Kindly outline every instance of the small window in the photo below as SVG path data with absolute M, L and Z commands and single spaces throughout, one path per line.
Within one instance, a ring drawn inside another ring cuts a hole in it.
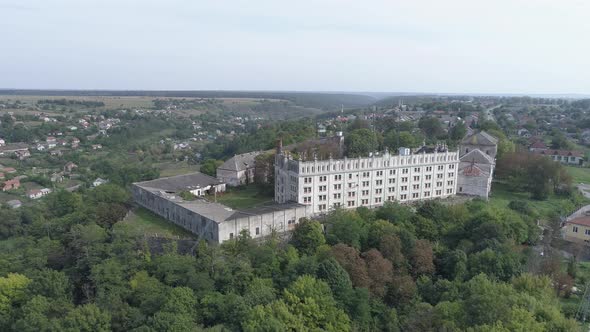
M 586 229 L 585 231 L 585 235 L 590 235 L 590 229 Z
M 256 235 L 259 235 L 260 233 L 260 228 L 258 227 L 256 227 Z
M 573 226 L 573 232 L 577 233 L 578 231 L 578 227 L 577 226 Z
M 229 236 L 230 239 L 233 239 L 234 235 L 234 233 L 230 233 Z

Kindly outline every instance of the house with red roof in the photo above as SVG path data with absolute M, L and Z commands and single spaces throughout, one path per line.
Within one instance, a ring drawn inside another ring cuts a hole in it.
M 581 215 L 566 222 L 563 231 L 563 236 L 566 241 L 586 244 L 590 243 L 590 216 L 586 213 Z
M 13 179 L 5 181 L 2 187 L 2 191 L 5 191 L 17 189 L 20 187 L 20 181 L 18 178 L 14 178 L 16 179 Z
M 533 151 L 532 152 L 536 151 L 540 151 L 547 150 L 548 148 L 545 143 L 541 140 L 537 140 L 530 144 L 529 147 L 529 151 Z
M 565 150 L 548 149 L 544 150 L 537 150 L 533 151 L 534 153 L 550 157 L 554 161 L 569 165 L 577 165 L 581 166 L 584 162 L 584 155 L 581 151 L 569 150 Z

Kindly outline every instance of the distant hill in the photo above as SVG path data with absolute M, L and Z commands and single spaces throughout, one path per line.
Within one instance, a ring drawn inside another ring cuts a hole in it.
M 269 99 L 281 99 L 291 101 L 300 106 L 329 110 L 339 109 L 342 105 L 346 108 L 353 108 L 366 106 L 374 103 L 377 99 L 376 97 L 364 94 L 344 93 L 314 92 L 284 92 L 262 91 L 155 91 L 133 90 L 30 90 L 8 89 L 0 89 L 0 95 L 54 96 L 142 96 L 165 97 L 198 98 L 246 98 Z

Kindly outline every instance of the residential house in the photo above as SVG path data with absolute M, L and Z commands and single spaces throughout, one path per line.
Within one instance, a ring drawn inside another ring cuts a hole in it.
M 73 148 L 77 148 L 79 146 L 80 142 L 80 141 L 77 137 L 73 137 L 75 138 L 72 138 L 71 143 L 71 147 Z
M 102 145 L 100 144 L 94 144 L 91 146 L 93 150 L 102 149 Z
M 27 192 L 27 196 L 31 199 L 38 199 L 43 197 L 47 195 L 52 192 L 52 190 L 47 188 L 42 188 L 44 189 L 34 189 Z
M 108 180 L 102 179 L 103 178 L 98 178 L 93 181 L 93 187 L 97 187 L 103 184 L 108 183 Z
M 5 146 L 6 144 L 5 140 L 4 139 L 0 139 L 0 146 Z
M 2 170 L 6 173 L 7 173 L 11 174 L 16 173 L 16 169 L 11 167 L 4 167 Z
M 27 149 L 23 149 L 25 150 L 19 150 L 15 152 L 16 157 L 20 160 L 23 160 L 31 156 L 30 151 Z
M 20 180 L 18 179 L 12 179 L 4 182 L 2 189 L 2 191 L 5 191 L 12 190 L 20 188 Z
M 537 150 L 533 152 L 535 153 L 549 157 L 553 160 L 559 162 L 563 164 L 572 165 L 576 165 L 581 166 L 584 162 L 584 157 L 583 153 L 579 151 L 569 150 L 560 150 L 548 149 L 546 150 Z
M 52 136 L 48 136 L 46 139 L 47 146 L 49 149 L 53 148 L 57 146 L 57 140 L 56 138 Z
M 79 166 L 72 162 L 68 162 L 64 167 L 64 172 L 69 173 L 70 173 Z
M 63 172 L 56 172 L 52 174 L 51 174 L 50 178 L 51 182 L 63 182 L 64 178 Z
M 547 145 L 541 140 L 537 140 L 530 144 L 529 147 L 529 151 L 533 152 L 538 151 L 543 151 L 548 149 Z
M 572 219 L 565 222 L 564 228 L 562 230 L 563 236 L 566 241 L 579 243 L 586 244 L 590 243 L 590 215 L 584 214 L 580 216 Z

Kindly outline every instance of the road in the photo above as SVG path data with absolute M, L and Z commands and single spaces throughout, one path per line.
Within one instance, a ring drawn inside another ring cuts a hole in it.
M 485 120 L 496 122 L 496 120 L 493 114 L 493 111 L 498 108 L 502 107 L 502 103 L 498 105 L 494 106 L 484 110 L 484 114 Z

